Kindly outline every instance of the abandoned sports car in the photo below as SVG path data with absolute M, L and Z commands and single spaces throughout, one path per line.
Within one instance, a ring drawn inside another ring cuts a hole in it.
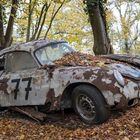
M 26 43 L 18 44 L 0 51 L 0 108 L 6 108 L 13 109 L 22 113 L 24 113 L 37 120 L 41 120 L 45 119 L 47 113 L 53 110 L 63 110 L 67 108 L 73 108 L 77 114 L 78 114 L 82 121 L 89 124 L 98 123 L 103 123 L 109 118 L 110 110 L 119 109 L 125 109 L 130 106 L 133 106 L 137 104 L 139 100 L 140 87 L 140 71 L 138 66 L 128 60 L 125 56 L 114 55 L 106 56 L 97 56 L 95 57 L 91 55 L 79 53 L 69 46 L 67 42 L 63 41 L 57 41 L 40 40 Z M 120 61 L 117 57 L 122 59 L 124 57 L 124 61 Z

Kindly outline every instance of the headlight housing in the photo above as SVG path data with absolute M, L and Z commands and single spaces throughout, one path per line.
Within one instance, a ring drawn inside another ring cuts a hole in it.
M 124 87 L 125 85 L 125 81 L 123 77 L 119 71 L 118 70 L 114 70 L 114 76 L 119 84 Z

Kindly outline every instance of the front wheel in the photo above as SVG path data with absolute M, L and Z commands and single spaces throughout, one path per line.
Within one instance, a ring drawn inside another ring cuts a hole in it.
M 73 92 L 72 95 L 72 100 L 73 106 L 77 114 L 80 116 L 81 120 L 88 124 L 92 124 L 94 123 L 99 124 L 105 122 L 109 117 L 109 112 L 105 106 L 106 106 L 105 100 L 104 99 L 100 93 L 97 89 L 91 86 L 87 85 L 81 85 L 77 87 L 76 87 Z

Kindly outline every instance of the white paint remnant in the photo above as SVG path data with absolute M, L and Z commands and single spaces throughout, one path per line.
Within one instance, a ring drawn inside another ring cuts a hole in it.
M 102 82 L 106 82 L 104 83 L 108 84 L 112 83 L 112 80 L 108 79 L 102 79 Z
M 114 94 L 110 91 L 103 91 L 103 96 L 104 96 L 106 100 L 109 105 L 114 105 Z

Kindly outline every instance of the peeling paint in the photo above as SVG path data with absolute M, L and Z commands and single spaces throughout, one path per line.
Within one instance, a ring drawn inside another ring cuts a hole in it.
M 0 106 L 18 106 L 41 105 L 45 105 L 50 102 L 51 103 L 50 110 L 57 110 L 61 108 L 62 99 L 63 93 L 66 88 L 72 84 L 81 83 L 93 85 L 95 87 L 99 90 L 105 99 L 109 107 L 115 106 L 117 108 L 124 108 L 128 105 L 128 101 L 132 99 L 139 98 L 139 94 L 140 92 L 138 83 L 139 81 L 132 77 L 127 77 L 123 75 L 124 80 L 126 81 L 124 87 L 120 86 L 115 78 L 113 73 L 114 67 L 111 67 L 111 63 L 102 63 L 94 66 L 46 66 L 48 65 L 41 66 L 38 62 L 39 67 L 31 70 L 26 70 L 14 73 L 5 73 L 7 72 L 2 73 L 0 81 Z M 57 42 L 52 40 L 51 42 L 45 41 L 41 41 L 36 41 L 31 43 L 27 43 L 8 48 L 0 52 L 0 55 L 13 51 L 25 51 L 29 52 L 36 61 L 37 61 L 34 55 L 34 51 L 40 47 L 49 43 Z M 31 78 L 31 84 L 30 82 L 27 78 Z M 132 67 L 129 65 L 128 69 Z M 12 82 L 13 78 L 15 81 Z M 27 100 L 26 95 L 28 98 Z M 18 84 L 19 81 L 19 86 Z
M 105 82 L 107 84 L 111 84 L 113 82 L 109 79 L 102 79 L 102 82 Z

